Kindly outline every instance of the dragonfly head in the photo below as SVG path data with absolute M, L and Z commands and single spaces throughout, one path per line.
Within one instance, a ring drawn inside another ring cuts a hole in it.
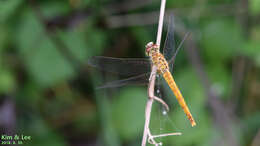
M 159 52 L 159 46 L 158 45 L 153 43 L 154 42 L 150 42 L 146 44 L 148 45 L 144 46 L 146 47 L 146 54 L 147 56 L 151 56 L 153 53 L 158 52 Z

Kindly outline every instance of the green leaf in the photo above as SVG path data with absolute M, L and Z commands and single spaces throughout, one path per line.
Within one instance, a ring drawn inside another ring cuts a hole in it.
M 6 69 L 1 68 L 0 71 L 0 93 L 8 93 L 14 91 L 15 87 L 16 87 L 16 82 L 14 76 L 11 72 L 6 70 Z
M 0 3 L 0 22 L 5 22 L 17 9 L 20 4 L 22 4 L 23 0 L 1 0 Z
M 27 54 L 28 55 L 26 59 L 29 71 L 39 84 L 43 86 L 50 86 L 61 81 L 66 80 L 73 76 L 74 72 L 68 61 L 66 60 L 64 56 L 62 56 L 60 52 L 58 52 L 49 39 L 45 38 L 41 42 L 38 47 L 35 46 L 36 51 L 33 55 Z
M 260 66 L 260 54 L 259 49 L 260 51 L 259 41 L 257 40 L 250 40 L 244 44 L 242 52 L 244 55 L 248 56 L 254 60 L 257 66 Z
M 23 54 L 21 55 L 25 55 L 29 53 L 30 52 L 32 53 L 34 49 L 33 48 L 34 46 L 38 46 L 38 44 L 37 44 L 45 35 L 44 28 L 43 26 L 38 20 L 34 14 L 31 10 L 27 9 L 22 15 L 20 21 L 17 22 L 21 24 L 17 27 L 16 34 L 16 39 L 19 52 Z
M 94 55 L 100 55 L 102 52 L 107 43 L 107 38 L 106 33 L 108 33 L 95 26 L 94 20 L 92 20 L 89 16 L 88 23 L 82 23 L 79 25 L 81 26 L 74 29 L 64 32 L 59 31 L 59 35 L 62 39 L 64 43 L 68 46 L 72 54 L 76 57 L 81 61 L 86 61 L 86 59 Z
M 23 141 L 26 145 L 31 146 L 36 146 L 34 145 L 41 146 L 51 145 L 60 146 L 65 146 L 67 145 L 63 137 L 53 130 L 52 131 L 52 127 L 49 127 L 47 123 L 41 119 L 41 117 L 33 115 L 32 116 L 32 112 L 30 112 L 30 116 L 26 116 L 28 117 L 26 118 L 30 117 L 30 122 L 27 118 L 27 121 L 25 118 L 20 118 L 19 129 L 18 134 L 20 134 L 20 133 L 24 135 L 31 136 L 32 139 L 27 141 Z M 24 122 L 24 126 L 20 124 Z M 21 121 L 22 120 L 24 121 Z
M 45 18 L 55 18 L 56 16 L 65 15 L 71 10 L 71 8 L 68 2 L 58 1 L 51 1 L 47 2 L 39 3 L 39 7 Z
M 118 97 L 115 98 L 112 109 L 112 114 L 114 126 L 115 127 L 117 131 L 123 139 L 129 140 L 134 138 L 141 133 L 142 133 L 143 129 L 144 121 L 145 102 L 147 98 L 146 91 L 136 88 L 127 88 L 122 90 L 121 90 L 118 96 Z
M 199 113 L 199 117 L 194 114 L 195 112 L 194 110 L 190 112 L 192 112 L 197 124 L 195 127 L 191 127 L 190 123 L 184 122 L 186 117 L 187 116 L 183 113 L 182 109 L 177 110 L 174 112 L 170 113 L 169 118 L 172 119 L 174 124 L 177 128 L 175 129 L 178 129 L 172 132 L 180 132 L 183 134 L 180 136 L 173 136 L 169 137 L 166 139 L 166 143 L 168 143 L 168 145 L 183 145 L 183 146 L 187 145 L 187 146 L 191 144 L 191 143 L 195 145 L 200 145 L 202 142 L 207 140 L 207 137 L 210 133 L 211 127 L 209 118 L 205 109 L 201 108 L 201 109 L 197 111 L 195 111 Z
M 210 80 L 211 78 L 212 84 L 211 89 L 215 91 L 215 93 L 221 97 L 227 97 L 228 94 L 231 89 L 231 81 L 232 77 L 231 74 L 228 69 L 227 70 L 223 64 L 219 64 L 212 67 L 211 65 L 207 66 L 207 70 Z
M 208 60 L 212 62 L 219 63 L 225 59 L 234 55 L 238 52 L 244 41 L 244 40 L 240 26 L 232 21 L 228 20 L 214 20 L 216 21 L 211 21 L 202 28 L 202 35 L 201 44 L 203 48 L 204 54 L 207 58 Z
M 101 30 L 94 25 L 96 24 L 93 24 L 85 26 L 85 36 L 86 40 L 87 48 L 84 49 L 86 49 L 88 53 L 88 57 L 99 54 L 99 56 L 102 52 L 102 51 L 106 46 L 108 39 L 106 35 L 107 31 L 106 33 L 105 30 Z
M 144 29 L 143 27 L 135 27 L 131 29 L 133 31 L 131 31 L 140 45 L 141 46 L 143 46 L 143 51 L 145 46 L 148 42 L 153 41 L 153 38 L 155 37 L 155 33 L 154 33 L 154 37 L 151 35 L 152 33 L 151 34 L 152 29 L 157 28 L 153 26 L 154 27 L 148 27 L 148 29 Z M 149 30 L 151 29 L 151 31 L 147 31 Z
M 73 56 L 82 62 L 82 61 L 86 60 L 91 52 L 89 47 L 84 39 L 85 38 L 84 33 L 76 30 L 71 30 L 73 31 L 62 32 L 58 33 L 60 34 L 60 37 L 66 45 L 70 50 Z
M 23 57 L 26 66 L 29 73 L 37 83 L 43 87 L 51 86 L 61 81 L 71 78 L 74 74 L 73 70 L 69 63 L 63 55 L 56 48 L 47 36 L 43 28 L 42 24 L 40 24 L 31 11 L 27 11 L 23 17 L 21 24 L 17 32 L 17 38 L 19 49 L 19 51 Z
M 260 13 L 260 1 L 258 0 L 249 0 L 249 10 L 251 11 L 249 11 L 252 15 L 256 15 Z

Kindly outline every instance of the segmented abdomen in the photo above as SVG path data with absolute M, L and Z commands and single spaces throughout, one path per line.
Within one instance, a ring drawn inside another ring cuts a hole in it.
M 181 107 L 184 111 L 184 112 L 188 118 L 192 126 L 192 127 L 196 125 L 196 123 L 192 116 L 192 115 L 189 110 L 188 106 L 187 106 L 185 101 L 183 97 L 174 80 L 170 72 L 168 71 L 170 70 L 168 70 L 164 72 L 163 75 L 164 78 L 173 92 L 177 99 Z

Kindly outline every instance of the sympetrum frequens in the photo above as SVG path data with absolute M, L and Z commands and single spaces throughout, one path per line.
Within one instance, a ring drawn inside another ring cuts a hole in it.
M 120 75 L 127 75 L 132 77 L 126 79 L 113 81 L 105 84 L 98 88 L 110 88 L 117 87 L 130 84 L 145 84 L 149 82 L 149 78 L 150 74 L 151 64 L 157 66 L 158 73 L 162 75 L 176 97 L 180 105 L 184 111 L 190 122 L 192 126 L 195 126 L 196 124 L 182 95 L 176 84 L 170 71 L 171 66 L 175 59 L 177 53 L 181 45 L 185 39 L 181 43 L 175 51 L 174 40 L 174 27 L 173 22 L 169 21 L 168 30 L 164 47 L 163 54 L 161 54 L 157 45 L 151 42 L 146 45 L 146 53 L 151 59 L 141 58 L 114 58 L 110 57 L 98 56 L 92 57 L 89 61 L 89 65 L 100 69 L 106 71 L 119 74 Z M 186 34 L 185 38 L 188 35 Z

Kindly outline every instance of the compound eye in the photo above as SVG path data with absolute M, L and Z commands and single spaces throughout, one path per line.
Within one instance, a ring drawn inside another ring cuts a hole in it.
M 147 43 L 148 44 L 144 47 L 148 48 L 151 48 L 153 46 L 153 42 L 151 42 Z

